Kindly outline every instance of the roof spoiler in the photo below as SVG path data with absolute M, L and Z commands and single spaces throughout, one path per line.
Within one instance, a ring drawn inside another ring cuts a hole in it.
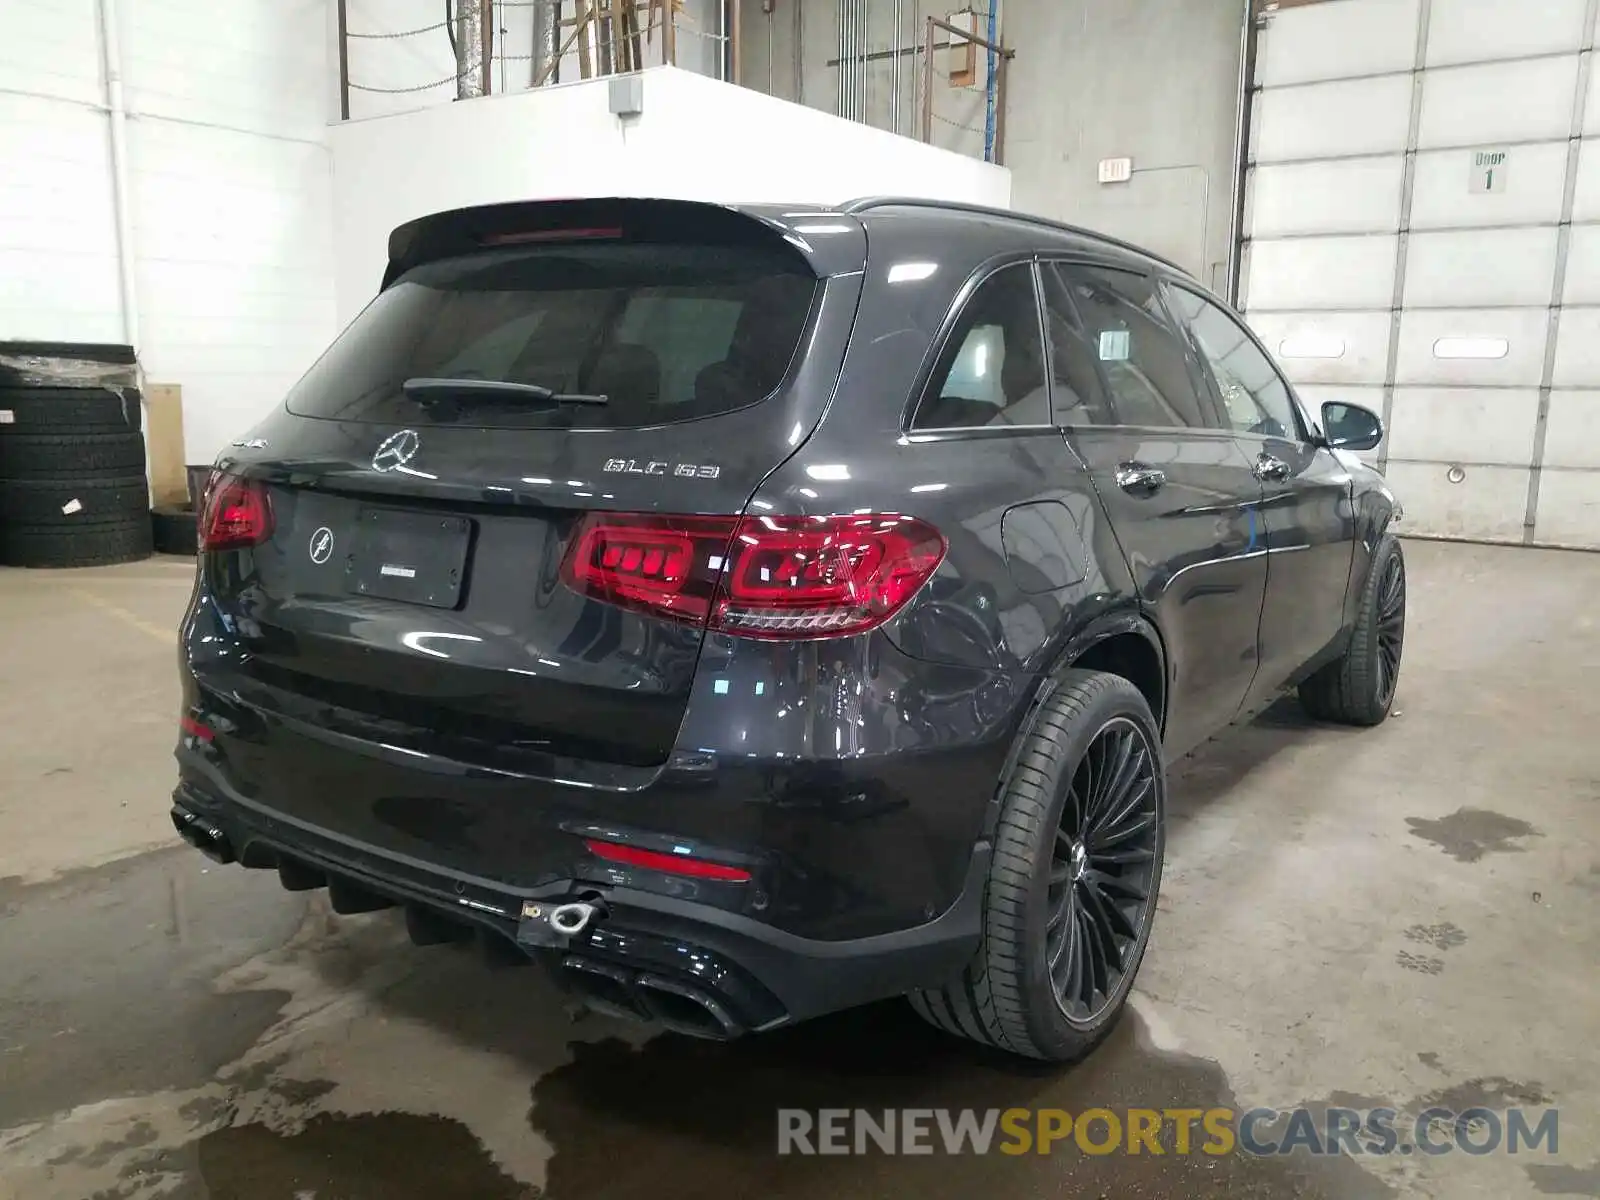
M 597 198 L 514 202 L 452 210 L 419 218 L 397 227 L 389 236 L 387 265 L 382 286 L 386 288 L 407 271 L 426 262 L 498 246 L 602 239 L 635 242 L 703 242 L 720 245 L 788 246 L 808 271 L 820 277 L 862 269 L 866 255 L 865 233 L 858 219 L 835 210 L 806 206 L 734 206 L 683 200 L 628 198 Z

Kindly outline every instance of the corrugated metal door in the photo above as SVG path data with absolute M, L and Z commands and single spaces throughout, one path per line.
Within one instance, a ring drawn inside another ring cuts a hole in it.
M 1590 85 L 1598 0 L 1330 0 L 1275 12 L 1261 34 L 1253 112 L 1241 300 L 1249 319 L 1312 404 L 1340 395 L 1383 412 L 1389 437 L 1370 457 L 1386 471 L 1406 505 L 1405 528 L 1413 534 L 1600 548 L 1600 85 Z

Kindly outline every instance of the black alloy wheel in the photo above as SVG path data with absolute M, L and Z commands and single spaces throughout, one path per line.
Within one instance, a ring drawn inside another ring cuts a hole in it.
M 1073 668 L 1064 672 L 1021 731 L 1001 788 L 978 945 L 961 976 L 909 994 L 912 1006 L 923 1019 L 953 1034 L 1032 1058 L 1064 1064 L 1083 1058 L 1111 1032 L 1125 1009 L 1153 928 L 1165 847 L 1166 777 L 1158 723 L 1144 694 L 1127 677 Z
M 1125 717 L 1116 717 L 1098 730 L 1072 777 L 1056 834 L 1049 875 L 1045 958 L 1057 1002 L 1067 1019 L 1077 1025 L 1091 1025 L 1125 990 L 1122 986 L 1131 956 L 1140 945 L 1154 906 L 1159 831 L 1156 762 L 1143 729 Z
M 1397 554 L 1387 558 L 1379 585 L 1377 611 L 1378 677 L 1378 704 L 1385 709 L 1392 703 L 1398 680 L 1405 630 L 1406 589 L 1403 558 Z

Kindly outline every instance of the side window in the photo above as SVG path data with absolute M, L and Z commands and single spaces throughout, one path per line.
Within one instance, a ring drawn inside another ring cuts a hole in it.
M 976 428 L 990 426 L 1049 426 L 1051 421 L 1044 369 L 1044 354 L 1031 264 L 1004 267 L 984 281 L 968 300 L 942 353 L 913 420 L 913 429 Z
M 1053 267 L 1082 320 L 1089 342 L 1110 389 L 1110 402 L 1118 424 L 1155 427 L 1217 427 L 1195 390 L 1183 341 L 1168 322 L 1153 279 L 1139 273 L 1072 264 L 1058 264 Z
M 1201 356 L 1212 377 L 1231 427 L 1236 431 L 1301 441 L 1304 435 L 1287 387 L 1273 364 L 1248 335 L 1236 319 L 1212 301 L 1187 288 L 1175 286 L 1169 289 L 1173 306 L 1191 334 Z
M 1115 425 L 1118 419 L 1107 401 L 1096 364 L 1097 345 L 1087 332 L 1071 300 L 1068 287 L 1054 267 L 1046 264 L 1043 270 L 1043 291 L 1047 337 L 1050 353 L 1052 391 L 1055 422 L 1066 427 Z

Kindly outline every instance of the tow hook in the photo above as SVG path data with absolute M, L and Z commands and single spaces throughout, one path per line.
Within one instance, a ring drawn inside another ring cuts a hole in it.
M 551 910 L 548 920 L 551 928 L 561 935 L 569 938 L 579 935 L 593 922 L 603 917 L 606 911 L 603 905 L 584 901 L 562 904 Z
M 590 894 L 581 898 L 563 901 L 554 905 L 541 901 L 525 901 L 521 910 L 516 939 L 519 944 L 530 947 L 565 948 L 573 938 L 579 937 L 608 915 L 610 909 L 598 894 Z

